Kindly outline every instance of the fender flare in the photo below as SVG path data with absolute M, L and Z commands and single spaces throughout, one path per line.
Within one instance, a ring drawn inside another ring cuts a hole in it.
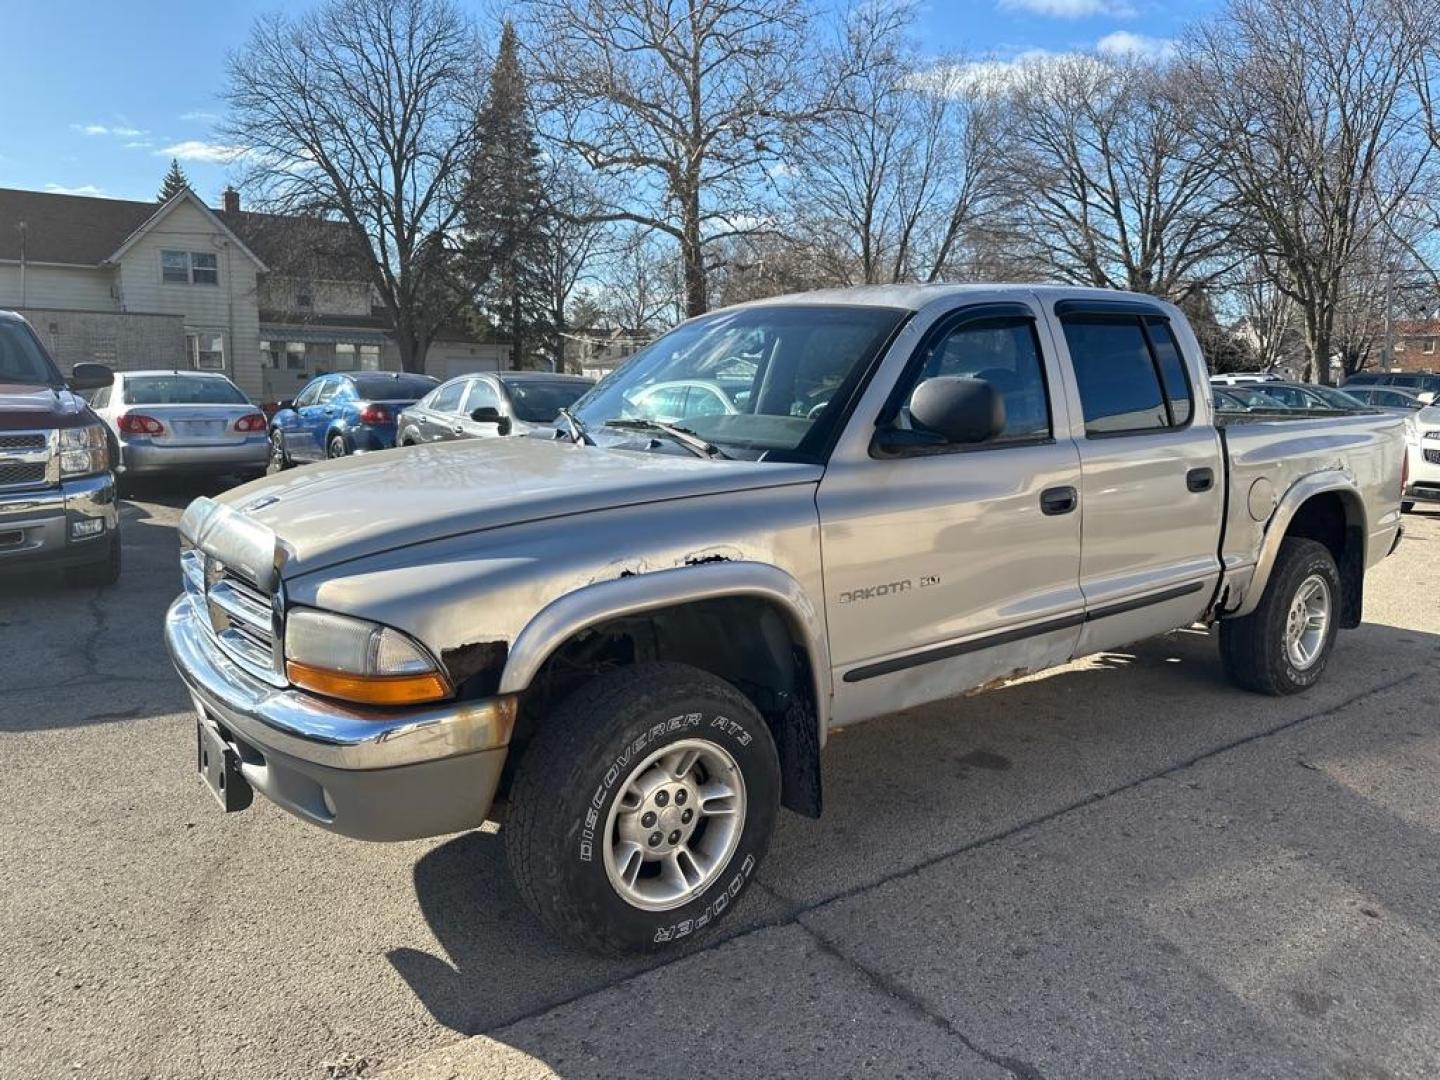
M 534 616 L 512 642 L 498 688 L 500 694 L 516 694 L 526 689 L 543 665 L 560 645 L 578 632 L 611 619 L 696 601 L 745 596 L 760 598 L 775 604 L 787 619 L 792 633 L 808 650 L 814 683 L 818 745 L 824 744 L 832 691 L 831 666 L 822 616 L 796 578 L 774 566 L 750 561 L 723 561 L 684 566 L 593 583 L 555 599 Z
M 1326 469 L 1306 476 L 1295 482 L 1280 499 L 1271 515 L 1262 540 L 1258 557 L 1242 602 L 1238 608 L 1226 613 L 1226 617 L 1239 617 L 1249 615 L 1258 607 L 1278 556 L 1280 547 L 1294 518 L 1304 504 L 1316 496 L 1333 492 L 1339 495 L 1346 512 L 1347 524 L 1359 527 L 1360 544 L 1368 543 L 1368 532 L 1365 527 L 1364 501 L 1352 478 L 1341 469 Z M 1366 553 L 1362 549 L 1360 566 L 1366 566 Z

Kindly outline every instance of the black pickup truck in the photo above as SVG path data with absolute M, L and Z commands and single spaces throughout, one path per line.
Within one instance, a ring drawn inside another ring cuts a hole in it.
M 0 575 L 0 590 L 13 574 L 41 568 L 62 568 L 71 584 L 101 586 L 117 581 L 121 565 L 118 509 L 107 430 L 77 392 L 107 386 L 113 379 L 110 369 L 100 364 L 77 364 L 70 378 L 64 378 L 27 322 L 14 312 L 0 311 Z

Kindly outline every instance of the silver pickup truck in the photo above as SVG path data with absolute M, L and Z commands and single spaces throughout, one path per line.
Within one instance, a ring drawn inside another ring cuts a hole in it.
M 227 810 L 244 809 L 256 790 L 298 817 L 348 836 L 388 841 L 456 832 L 498 817 L 518 889 L 547 926 L 601 951 L 657 950 L 706 929 L 735 904 L 762 859 L 780 805 L 811 816 L 821 813 L 821 753 L 829 730 L 1200 622 L 1218 622 L 1220 661 L 1235 684 L 1266 694 L 1298 693 L 1320 679 L 1338 630 L 1360 623 L 1365 572 L 1400 540 L 1403 421 L 1376 412 L 1215 423 L 1201 350 L 1180 311 L 1151 297 L 1062 287 L 935 287 L 857 289 L 788 297 L 723 310 L 679 325 L 596 387 L 542 437 L 446 443 L 375 453 L 281 474 L 190 505 L 181 524 L 184 591 L 167 614 L 168 647 L 197 707 L 199 770 Z

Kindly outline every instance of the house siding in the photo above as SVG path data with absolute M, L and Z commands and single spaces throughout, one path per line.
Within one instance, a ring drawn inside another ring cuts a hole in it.
M 193 204 L 182 202 L 124 253 L 119 266 L 120 299 L 126 312 L 181 315 L 187 331 L 222 332 L 225 336 L 225 371 L 244 392 L 259 399 L 262 389 L 256 265 L 232 239 Z M 218 285 L 165 284 L 161 277 L 161 251 L 176 250 L 217 253 Z
M 111 292 L 115 274 L 109 269 L 28 264 L 23 275 L 17 263 L 0 264 L 0 308 L 18 309 L 23 307 L 118 311 L 120 307 Z

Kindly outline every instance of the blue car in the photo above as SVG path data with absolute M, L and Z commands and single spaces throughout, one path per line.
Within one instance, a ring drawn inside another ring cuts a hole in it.
M 321 375 L 310 381 L 293 401 L 283 402 L 270 421 L 271 464 L 282 469 L 303 461 L 315 461 L 394 447 L 397 414 L 436 387 L 439 381 L 429 376 L 394 372 L 363 371 Z

